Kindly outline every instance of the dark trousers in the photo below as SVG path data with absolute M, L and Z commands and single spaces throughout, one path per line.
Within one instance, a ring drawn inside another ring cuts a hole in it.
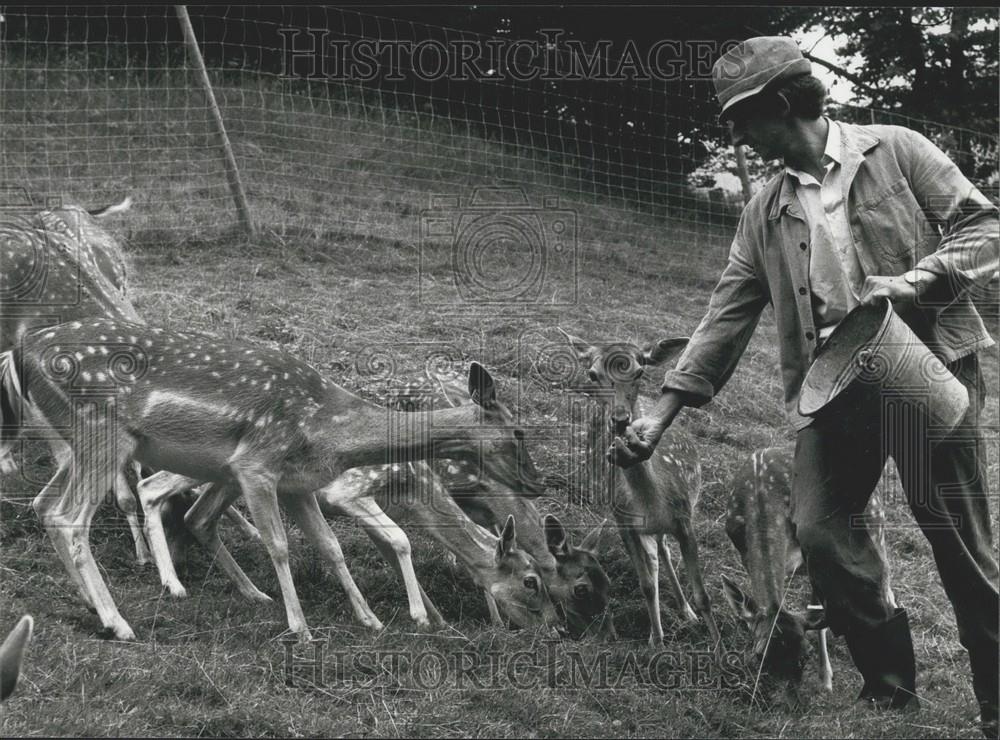
M 872 629 L 893 615 L 883 596 L 884 565 L 860 518 L 889 454 L 893 457 L 913 516 L 931 545 L 942 583 L 955 612 L 960 641 L 970 655 L 975 693 L 980 702 L 997 700 L 998 648 L 998 566 L 992 539 L 986 472 L 986 447 L 979 430 L 980 413 L 985 401 L 985 385 L 975 353 L 947 366 L 969 391 L 969 409 L 956 428 L 946 435 L 928 428 L 922 414 L 912 413 L 914 405 L 898 402 L 880 393 L 878 387 L 856 382 L 797 435 L 792 492 L 792 517 L 812 584 L 825 606 L 829 625 L 837 635 Z

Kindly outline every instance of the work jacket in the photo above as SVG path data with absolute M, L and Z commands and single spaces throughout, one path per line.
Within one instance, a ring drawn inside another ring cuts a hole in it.
M 946 363 L 994 344 L 970 298 L 997 274 L 1000 255 L 1000 222 L 997 209 L 940 149 L 919 133 L 901 126 L 862 126 L 842 123 L 842 179 L 852 241 L 865 276 L 897 276 L 917 267 L 937 276 L 912 309 L 900 314 L 917 335 Z M 765 306 L 771 304 L 775 311 L 786 412 L 796 430 L 806 427 L 812 419 L 798 414 L 797 404 L 802 381 L 818 347 L 818 333 L 814 324 L 809 277 L 810 253 L 809 230 L 790 175 L 784 172 L 772 178 L 744 209 L 731 247 L 728 263 L 710 299 L 708 310 L 673 370 L 667 371 L 661 390 L 685 391 L 687 405 L 700 406 L 710 400 L 727 382 L 749 342 Z

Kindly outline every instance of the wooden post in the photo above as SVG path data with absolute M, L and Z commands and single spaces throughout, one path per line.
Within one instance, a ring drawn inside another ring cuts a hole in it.
M 228 182 L 238 211 L 241 224 L 246 233 L 251 236 L 256 232 L 237 165 L 218 105 L 211 84 L 185 5 L 175 5 L 175 10 L 184 34 L 186 45 L 197 70 L 200 81 L 208 102 L 222 145 Z
M 745 154 L 743 145 L 738 145 L 735 148 L 738 171 L 742 187 L 744 201 L 746 205 L 752 197 L 753 193 L 747 167 Z

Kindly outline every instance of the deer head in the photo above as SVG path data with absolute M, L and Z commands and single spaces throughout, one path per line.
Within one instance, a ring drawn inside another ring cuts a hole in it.
M 646 367 L 659 365 L 678 356 L 688 343 L 689 338 L 664 339 L 640 349 L 629 343 L 612 343 L 593 345 L 560 329 L 580 361 L 587 369 L 587 377 L 596 387 L 614 390 L 614 400 L 611 412 L 611 421 L 615 434 L 624 434 L 626 428 L 631 421 Z

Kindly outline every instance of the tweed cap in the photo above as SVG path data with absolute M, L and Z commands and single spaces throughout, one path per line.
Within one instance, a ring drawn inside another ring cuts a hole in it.
M 720 117 L 733 105 L 763 91 L 769 86 L 811 71 L 811 65 L 792 38 L 778 36 L 750 38 L 733 47 L 717 60 L 713 68 L 713 81 L 718 99 L 723 108 Z

